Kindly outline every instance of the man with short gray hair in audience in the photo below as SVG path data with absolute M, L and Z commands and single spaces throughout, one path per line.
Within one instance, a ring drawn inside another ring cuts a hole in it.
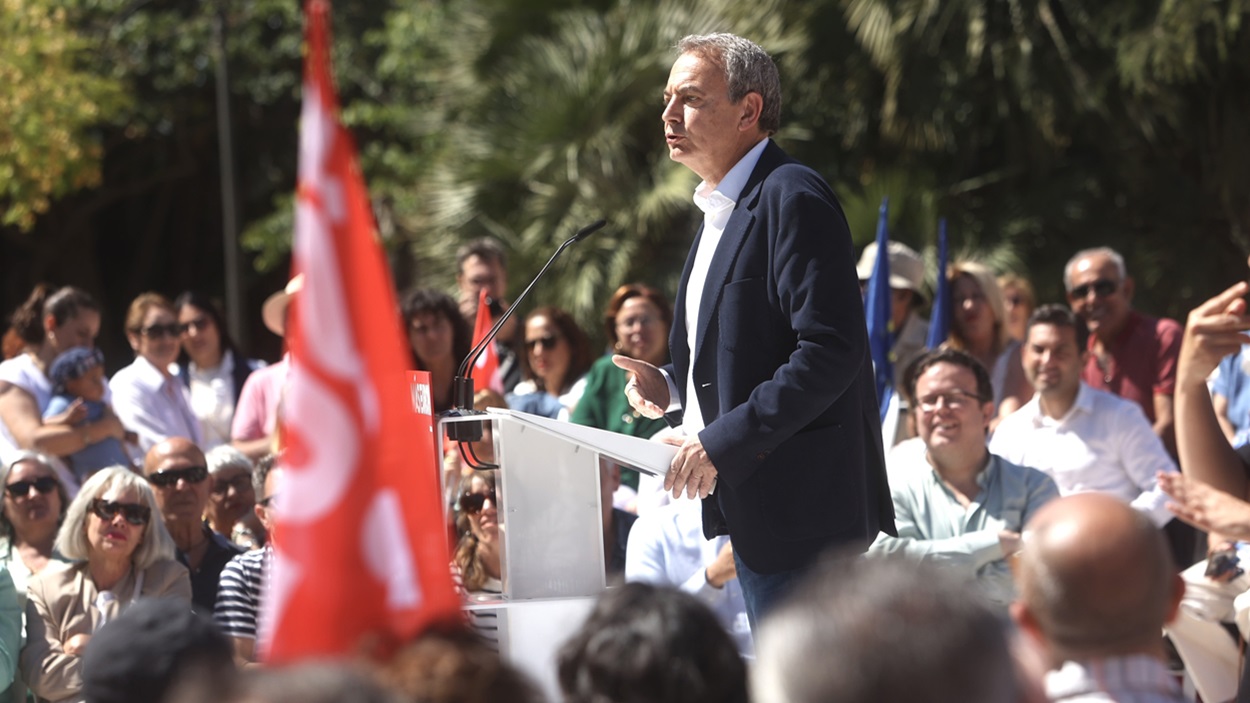
M 1111 248 L 1101 247 L 1080 251 L 1069 260 L 1064 270 L 1064 283 L 1068 301 L 1073 311 L 1087 326 L 1091 335 L 1087 347 L 1090 354 L 1085 360 L 1082 379 L 1093 388 L 1110 392 L 1138 404 L 1169 452 L 1175 455 L 1173 395 L 1175 391 L 1177 363 L 1183 329 L 1176 320 L 1147 316 L 1131 308 L 1136 283 L 1128 274 L 1123 256 Z
M 750 679 L 753 703 L 1022 703 L 1043 700 L 1038 681 L 1025 674 L 1016 660 L 1006 622 L 978 596 L 965 577 L 929 563 L 896 559 L 868 560 L 847 555 L 824 560 L 762 624 L 758 638 L 758 654 Z

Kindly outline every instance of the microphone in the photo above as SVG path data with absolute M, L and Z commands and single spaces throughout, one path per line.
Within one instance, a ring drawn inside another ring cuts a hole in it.
M 570 246 L 606 226 L 607 220 L 600 219 L 578 230 L 575 234 L 560 245 L 546 263 L 507 310 L 498 319 L 481 341 L 471 349 L 459 366 L 453 382 L 453 408 L 440 414 L 444 417 L 460 417 L 485 414 L 473 409 L 474 395 L 474 384 L 470 372 L 480 356 L 493 341 L 501 328 L 519 307 L 521 303 L 554 262 Z M 482 437 L 481 422 L 450 423 L 447 427 L 448 438 L 461 443 L 477 441 Z M 474 468 L 499 468 L 492 464 L 467 462 Z M 462 443 L 461 452 L 465 449 Z

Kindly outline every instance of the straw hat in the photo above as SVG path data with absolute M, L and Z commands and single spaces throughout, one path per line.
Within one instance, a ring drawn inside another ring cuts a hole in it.
M 262 307 L 262 319 L 266 327 L 275 334 L 279 336 L 285 336 L 285 321 L 287 310 L 291 297 L 302 289 L 304 278 L 302 273 L 292 278 L 283 291 L 276 292 L 266 299 Z
M 918 253 L 904 244 L 890 240 L 888 245 L 889 283 L 891 288 L 912 290 L 924 298 L 925 265 Z M 871 242 L 865 248 L 857 265 L 858 278 L 864 282 L 870 278 L 875 267 L 877 252 L 876 242 Z

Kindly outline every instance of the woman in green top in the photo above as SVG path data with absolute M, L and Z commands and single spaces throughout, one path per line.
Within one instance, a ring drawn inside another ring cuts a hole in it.
M 619 287 L 609 302 L 604 317 L 605 328 L 612 352 L 639 359 L 660 367 L 668 362 L 668 339 L 672 318 L 671 305 L 658 290 L 641 283 L 630 283 Z M 575 423 L 646 438 L 666 427 L 664 420 L 645 418 L 631 408 L 624 394 L 628 373 L 613 364 L 610 353 L 595 362 L 586 376 L 586 383 L 582 397 L 570 419 Z M 631 470 L 622 470 L 622 483 L 637 490 L 638 474 Z

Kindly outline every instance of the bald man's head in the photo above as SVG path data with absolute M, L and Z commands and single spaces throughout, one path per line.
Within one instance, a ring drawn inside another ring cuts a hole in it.
M 206 459 L 202 450 L 188 439 L 175 437 L 155 444 L 144 457 L 144 473 L 152 486 L 167 527 L 174 536 L 176 543 L 184 533 L 180 530 L 180 526 L 191 532 L 198 528 L 209 496 L 209 485 Z
M 1147 517 L 1116 498 L 1094 492 L 1065 497 L 1047 504 L 1028 522 L 1018 575 L 1020 597 L 1012 612 L 1021 624 L 1046 642 L 1057 659 L 1098 657 L 1158 651 L 1162 626 L 1174 616 L 1183 588 L 1163 535 Z

